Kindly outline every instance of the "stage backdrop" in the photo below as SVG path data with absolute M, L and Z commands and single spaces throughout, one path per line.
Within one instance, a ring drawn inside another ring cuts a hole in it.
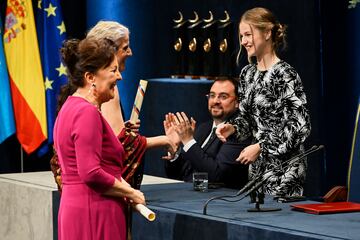
M 307 145 L 318 144 L 323 144 L 327 147 L 324 153 L 319 153 L 309 158 L 308 181 L 307 190 L 315 194 L 323 194 L 334 185 L 346 185 L 346 179 L 351 149 L 351 143 L 356 110 L 357 100 L 359 93 L 359 75 L 360 50 L 359 43 L 360 6 L 352 10 L 347 9 L 348 1 L 279 0 L 273 1 L 259 0 L 255 1 L 251 0 L 238 1 L 226 0 L 184 0 L 180 1 L 150 0 L 125 1 L 113 0 L 102 1 L 90 0 L 79 0 L 75 1 L 61 1 L 63 12 L 68 37 L 83 37 L 87 29 L 101 19 L 111 19 L 119 21 L 129 27 L 131 32 L 131 45 L 134 56 L 128 60 L 127 68 L 123 75 L 125 79 L 120 83 L 121 97 L 128 118 L 139 80 L 160 77 L 170 77 L 175 62 L 170 53 L 173 47 L 172 19 L 177 17 L 177 11 L 182 11 L 185 18 L 192 18 L 195 9 L 201 18 L 208 17 L 208 10 L 213 11 L 215 18 L 223 17 L 223 11 L 227 10 L 235 24 L 239 21 L 240 16 L 245 10 L 257 6 L 267 7 L 277 15 L 280 21 L 288 25 L 288 50 L 281 56 L 297 69 L 303 81 L 309 104 L 312 124 L 312 132 Z M 20 147 L 13 136 L 0 145 L 0 172 L 18 172 L 20 168 Z M 24 154 L 25 171 L 32 171 L 49 169 L 48 158 L 41 159 Z M 1 14 L 4 18 L 6 1 L 0 1 Z
M 321 98 L 322 86 L 320 70 L 320 25 L 319 21 L 320 11 L 317 1 L 310 1 L 298 0 L 289 2 L 285 0 L 269 1 L 254 1 L 250 0 L 240 1 L 231 1 L 209 0 L 194 1 L 190 0 L 176 1 L 157 0 L 151 1 L 142 0 L 134 1 L 120 1 L 112 0 L 104 1 L 88 0 L 87 7 L 87 24 L 89 28 L 101 19 L 117 20 L 129 27 L 131 33 L 130 38 L 133 55 L 127 62 L 127 68 L 123 74 L 123 80 L 119 85 L 121 97 L 126 116 L 129 117 L 132 104 L 134 100 L 137 86 L 139 80 L 157 77 L 169 77 L 173 72 L 175 61 L 171 56 L 173 45 L 173 33 L 172 28 L 175 23 L 171 20 L 178 17 L 178 11 L 181 11 L 186 19 L 193 18 L 193 10 L 197 11 L 201 19 L 207 17 L 210 9 L 213 13 L 215 18 L 223 18 L 224 10 L 228 11 L 232 20 L 237 23 L 242 13 L 248 9 L 257 6 L 267 7 L 274 12 L 281 22 L 288 25 L 288 50 L 282 54 L 282 57 L 297 69 L 303 81 L 308 98 L 312 124 L 312 132 L 307 145 L 320 144 L 321 140 L 319 124 L 319 119 L 322 113 Z M 316 190 L 314 194 L 322 192 L 325 173 L 322 153 L 309 158 L 309 170 L 308 179 L 312 188 Z M 148 169 L 147 174 L 159 174 L 158 166 Z M 157 105 L 152 108 L 163 108 Z M 237 27 L 235 23 L 235 32 L 237 32 Z

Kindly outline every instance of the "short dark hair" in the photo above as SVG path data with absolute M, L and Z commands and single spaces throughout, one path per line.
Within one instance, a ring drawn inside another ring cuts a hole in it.
M 235 95 L 239 100 L 238 84 L 239 86 L 239 78 L 230 77 L 228 76 L 220 76 L 222 77 L 217 77 L 214 79 L 214 83 L 219 81 L 220 82 L 228 81 L 231 82 L 234 87 Z

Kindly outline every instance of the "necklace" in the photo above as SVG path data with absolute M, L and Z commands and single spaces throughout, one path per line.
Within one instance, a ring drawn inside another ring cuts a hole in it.
M 75 96 L 80 97 L 84 99 L 85 100 L 90 103 L 90 104 L 95 106 L 100 113 L 101 111 L 100 105 L 96 102 L 97 101 L 92 100 L 87 96 L 89 95 L 83 96 L 78 90 L 72 95 Z

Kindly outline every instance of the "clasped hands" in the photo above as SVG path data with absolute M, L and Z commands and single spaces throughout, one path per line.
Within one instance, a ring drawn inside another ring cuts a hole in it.
M 181 143 L 185 144 L 193 139 L 196 122 L 191 116 L 190 120 L 185 113 L 181 111 L 181 113 L 177 112 L 176 114 L 172 113 L 165 114 L 165 119 L 163 123 L 166 136 L 168 137 L 171 143 L 172 148 L 168 149 L 168 155 L 163 157 L 163 159 L 168 160 L 173 159 L 177 150 Z M 174 148 L 175 145 L 175 150 Z
M 144 193 L 139 190 L 132 188 L 131 185 L 122 178 L 121 177 L 121 182 L 129 188 L 129 193 L 128 191 L 127 197 L 124 197 L 124 201 L 133 206 L 134 206 L 137 204 L 141 204 L 146 205 L 145 198 L 145 197 Z

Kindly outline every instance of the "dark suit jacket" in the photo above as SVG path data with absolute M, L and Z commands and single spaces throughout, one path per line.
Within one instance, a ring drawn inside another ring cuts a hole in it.
M 207 172 L 209 181 L 211 183 L 223 183 L 226 187 L 235 188 L 241 188 L 248 180 L 248 166 L 239 163 L 235 161 L 244 147 L 248 146 L 251 142 L 250 139 L 240 143 L 236 142 L 235 137 L 229 137 L 225 143 L 223 143 L 216 137 L 207 148 L 203 149 L 201 147 L 202 144 L 211 132 L 213 121 L 209 121 L 200 125 L 200 126 L 195 129 L 194 138 L 197 142 L 186 152 L 182 151 L 178 158 L 174 162 L 166 161 L 165 167 L 168 177 L 189 182 L 192 182 L 192 172 Z

